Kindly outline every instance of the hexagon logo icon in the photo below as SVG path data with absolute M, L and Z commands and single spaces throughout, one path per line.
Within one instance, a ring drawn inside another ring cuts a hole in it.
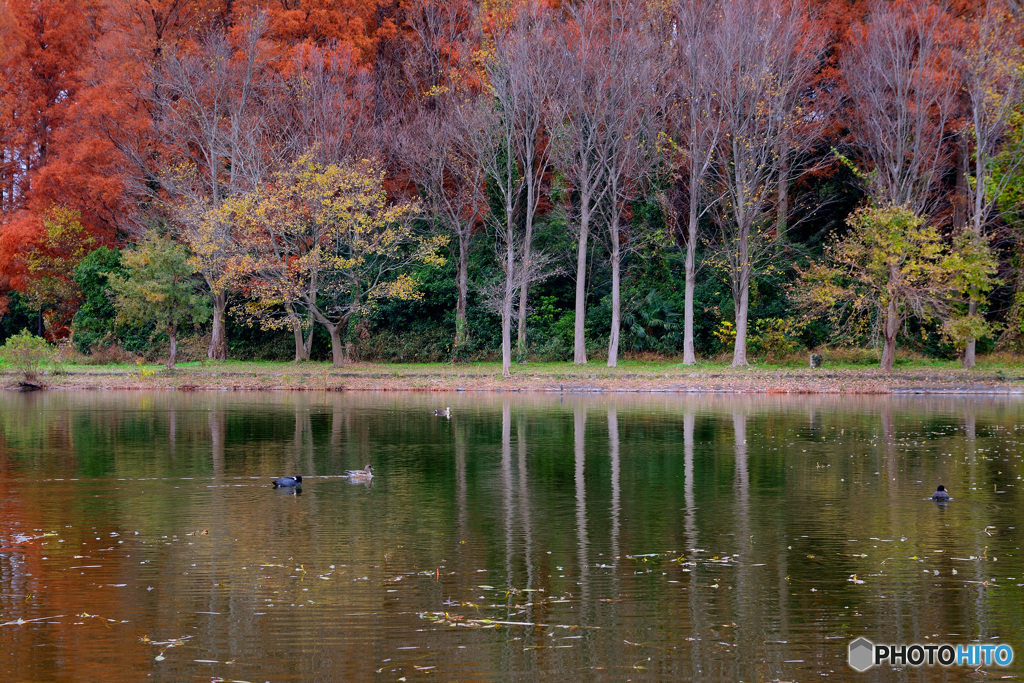
M 861 637 L 849 643 L 849 653 L 848 657 L 849 665 L 858 672 L 863 672 L 874 665 L 874 645 L 865 638 Z

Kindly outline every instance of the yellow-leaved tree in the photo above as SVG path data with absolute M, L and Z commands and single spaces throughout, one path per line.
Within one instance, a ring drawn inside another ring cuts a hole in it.
M 996 261 L 988 245 L 965 234 L 957 235 L 951 244 L 945 244 L 938 230 L 909 208 L 897 206 L 866 206 L 853 213 L 847 220 L 849 231 L 826 247 L 824 260 L 799 271 L 800 277 L 792 291 L 793 298 L 808 314 L 829 316 L 835 329 L 863 330 L 857 323 L 867 323 L 880 332 L 883 340 L 882 369 L 892 371 L 895 359 L 897 334 L 907 318 L 941 321 L 946 336 L 961 347 L 967 340 L 981 338 L 991 331 L 982 316 L 963 312 L 963 299 L 982 300 L 995 283 Z
M 443 265 L 444 236 L 418 234 L 413 225 L 414 204 L 390 203 L 383 186 L 384 172 L 370 161 L 323 164 L 309 152 L 279 172 L 262 188 L 228 199 L 222 207 L 224 221 L 235 225 L 241 252 L 230 266 L 241 278 L 249 300 L 244 309 L 251 319 L 266 328 L 291 327 L 295 334 L 297 360 L 309 357 L 309 341 L 303 339 L 303 311 L 330 332 L 333 363 L 339 366 L 347 360 L 343 343 L 354 315 L 369 311 L 375 302 L 386 297 L 413 301 L 423 297 L 411 270 L 418 265 Z

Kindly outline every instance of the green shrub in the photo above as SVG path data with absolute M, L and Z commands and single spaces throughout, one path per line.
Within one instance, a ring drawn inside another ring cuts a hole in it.
M 803 331 L 804 324 L 800 321 L 789 318 L 766 318 L 754 321 L 749 339 L 752 352 L 758 356 L 770 361 L 779 361 L 792 355 L 801 348 L 800 337 Z
M 28 330 L 24 330 L 18 334 L 11 336 L 0 348 L 0 357 L 9 365 L 23 374 L 24 382 L 35 382 L 38 378 L 40 370 L 44 365 L 52 365 L 55 357 L 55 350 L 45 339 L 31 334 Z

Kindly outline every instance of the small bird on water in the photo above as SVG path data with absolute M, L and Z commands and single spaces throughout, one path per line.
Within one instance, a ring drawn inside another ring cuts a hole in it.
M 447 407 L 444 409 L 437 409 L 433 412 L 435 416 L 440 416 L 445 417 L 450 419 L 451 415 L 451 407 Z
M 946 501 L 950 500 L 950 496 L 943 485 L 939 485 L 937 489 L 933 494 L 931 498 L 936 501 Z
M 301 487 L 302 483 L 302 476 L 296 476 L 294 477 L 283 477 L 276 480 L 272 483 L 274 488 L 285 487 Z
M 346 474 L 350 480 L 357 481 L 370 481 L 373 477 L 373 469 L 371 465 L 367 464 L 362 470 L 350 470 L 346 472 Z

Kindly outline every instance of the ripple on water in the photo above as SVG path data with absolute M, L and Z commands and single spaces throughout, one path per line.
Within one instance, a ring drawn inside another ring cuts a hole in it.
M 457 679 L 578 677 L 696 679 L 847 677 L 846 643 L 861 635 L 878 642 L 997 642 L 1024 631 L 1019 605 L 1024 577 L 1018 514 L 1022 468 L 1014 434 L 1024 426 L 1024 403 L 1008 400 L 667 397 L 454 396 L 452 420 L 435 420 L 432 403 L 420 395 L 241 396 L 62 392 L 60 396 L 0 397 L 0 597 L 4 679 L 101 678 L 114 667 L 128 677 L 310 680 L 429 675 Z M 370 462 L 378 475 L 370 485 L 352 484 L 340 475 Z M 270 488 L 274 477 L 303 474 L 302 494 Z M 952 490 L 955 500 L 942 507 L 926 499 L 939 481 Z M 1019 664 L 1000 674 L 1021 674 Z

